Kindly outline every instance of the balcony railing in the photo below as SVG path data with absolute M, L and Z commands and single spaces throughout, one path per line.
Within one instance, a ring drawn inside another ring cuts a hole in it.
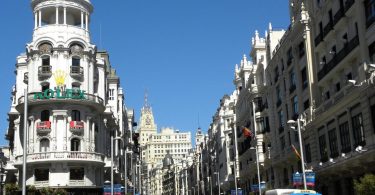
M 98 153 L 88 152 L 70 151 L 66 151 L 64 152 L 50 152 L 36 153 L 32 153 L 27 155 L 27 161 L 28 163 L 33 162 L 38 162 L 51 160 L 49 161 L 94 161 L 103 163 L 104 161 L 104 155 Z M 16 157 L 17 164 L 18 164 L 22 163 L 23 159 L 22 155 Z
M 76 133 L 82 133 L 84 128 L 84 122 L 80 121 L 70 121 L 70 131 Z
M 85 181 L 83 180 L 69 180 L 69 186 L 84 186 L 85 185 Z
M 357 34 L 354 38 L 349 41 L 350 42 L 346 44 L 343 49 L 340 50 L 332 59 L 332 60 L 325 65 L 324 66 L 318 73 L 318 80 L 320 80 L 329 73 L 332 69 L 336 67 L 336 65 L 340 63 L 349 53 L 359 45 L 359 38 Z
M 70 73 L 71 76 L 74 77 L 83 77 L 84 72 L 83 67 L 79 66 L 71 66 Z
M 43 66 L 39 66 L 38 69 L 38 76 L 41 77 L 50 77 L 52 74 L 52 66 L 48 65 L 41 65 Z
M 37 122 L 36 127 L 37 133 L 43 134 L 48 133 L 52 132 L 51 131 L 51 122 L 49 121 L 44 121 L 40 122 Z
M 52 97 L 48 99 L 37 99 L 36 100 L 35 95 L 41 92 L 34 92 L 28 94 L 28 101 L 30 104 L 37 103 L 37 102 L 44 103 L 50 101 L 68 101 L 81 102 L 85 102 L 101 104 L 102 106 L 103 102 L 103 99 L 96 95 L 90 94 L 85 93 L 83 99 L 70 99 L 68 98 L 62 99 L 54 97 Z M 18 104 L 23 104 L 24 102 L 24 96 L 21 96 L 18 100 Z

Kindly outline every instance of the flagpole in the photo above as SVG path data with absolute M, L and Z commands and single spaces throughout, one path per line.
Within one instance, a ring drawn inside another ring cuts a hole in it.
M 260 195 L 262 194 L 261 188 L 260 173 L 259 163 L 258 146 L 257 131 L 256 122 L 254 101 L 251 101 L 252 105 L 254 128 L 254 136 L 256 143 L 255 149 L 256 155 L 257 172 L 258 182 L 258 190 Z

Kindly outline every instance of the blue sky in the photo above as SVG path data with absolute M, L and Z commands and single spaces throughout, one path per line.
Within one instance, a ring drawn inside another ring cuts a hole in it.
M 194 133 L 198 126 L 198 115 L 201 128 L 206 131 L 219 104 L 220 98 L 225 94 L 231 93 L 234 89 L 233 82 L 235 64 L 240 62 L 243 54 L 248 54 L 250 50 L 250 41 L 256 29 L 263 37 L 270 21 L 274 28 L 286 28 L 289 24 L 288 1 L 276 0 L 139 0 L 92 0 L 94 7 L 94 12 L 91 18 L 91 28 L 92 42 L 97 45 L 99 49 L 106 49 L 110 54 L 111 65 L 116 69 L 121 79 L 121 85 L 125 90 L 126 107 L 135 109 L 137 121 L 139 117 L 139 112 L 144 102 L 144 94 L 147 89 L 149 96 L 149 101 L 152 106 L 156 122 L 159 128 L 165 126 L 172 127 L 185 131 L 190 131 Z M 16 57 L 25 50 L 25 44 L 31 41 L 33 26 L 33 17 L 30 5 L 30 0 L 3 0 L 0 10 L 0 44 L 1 73 L 0 82 L 2 86 L 0 100 L 0 145 L 6 145 L 7 141 L 3 138 L 8 125 L 6 120 L 10 105 L 10 98 L 11 86 L 15 84 L 15 67 Z

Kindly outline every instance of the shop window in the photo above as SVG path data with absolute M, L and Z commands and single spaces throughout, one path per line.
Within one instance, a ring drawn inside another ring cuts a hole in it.
M 70 168 L 70 174 L 69 179 L 72 180 L 84 180 L 84 168 L 80 167 L 81 168 Z
M 35 177 L 35 181 L 48 181 L 49 179 L 49 169 L 35 169 L 34 172 Z

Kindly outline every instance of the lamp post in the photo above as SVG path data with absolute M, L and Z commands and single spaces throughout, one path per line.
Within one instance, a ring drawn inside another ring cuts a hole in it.
M 256 159 L 257 170 L 258 184 L 258 190 L 260 195 L 262 194 L 261 187 L 260 174 L 259 161 L 258 146 L 257 129 L 255 114 L 255 110 L 254 101 L 251 102 L 252 104 L 253 117 L 254 131 L 255 143 L 256 143 L 255 147 Z
M 234 175 L 235 191 L 235 195 L 238 195 L 237 182 L 237 167 L 238 153 L 237 136 L 237 129 L 235 124 L 233 123 L 232 122 L 232 127 L 234 134 L 234 143 L 235 141 L 234 145 L 235 145 L 234 149 L 235 149 L 234 153 L 235 157 L 234 162 Z M 236 121 L 236 116 L 234 113 L 234 121 Z
M 218 171 L 219 172 L 215 172 L 213 173 L 217 175 L 217 179 L 218 185 L 217 183 L 218 187 L 218 194 L 220 195 L 221 194 L 221 190 L 220 187 L 221 189 L 220 178 L 220 172 Z
M 27 147 L 26 142 L 27 144 L 28 126 L 28 104 L 28 84 L 29 83 L 25 82 L 26 86 L 24 92 L 24 123 L 23 142 L 23 157 L 22 182 L 22 195 L 26 195 L 26 167 L 27 151 Z
M 303 181 L 304 189 L 307 190 L 306 180 L 305 169 L 304 157 L 302 145 L 301 125 L 300 123 L 304 121 L 303 119 L 302 121 L 302 114 L 297 120 L 297 121 L 292 120 L 288 120 L 287 124 L 293 129 L 295 129 L 296 122 L 297 124 L 297 128 L 299 140 L 300 152 L 301 159 L 302 171 Z

